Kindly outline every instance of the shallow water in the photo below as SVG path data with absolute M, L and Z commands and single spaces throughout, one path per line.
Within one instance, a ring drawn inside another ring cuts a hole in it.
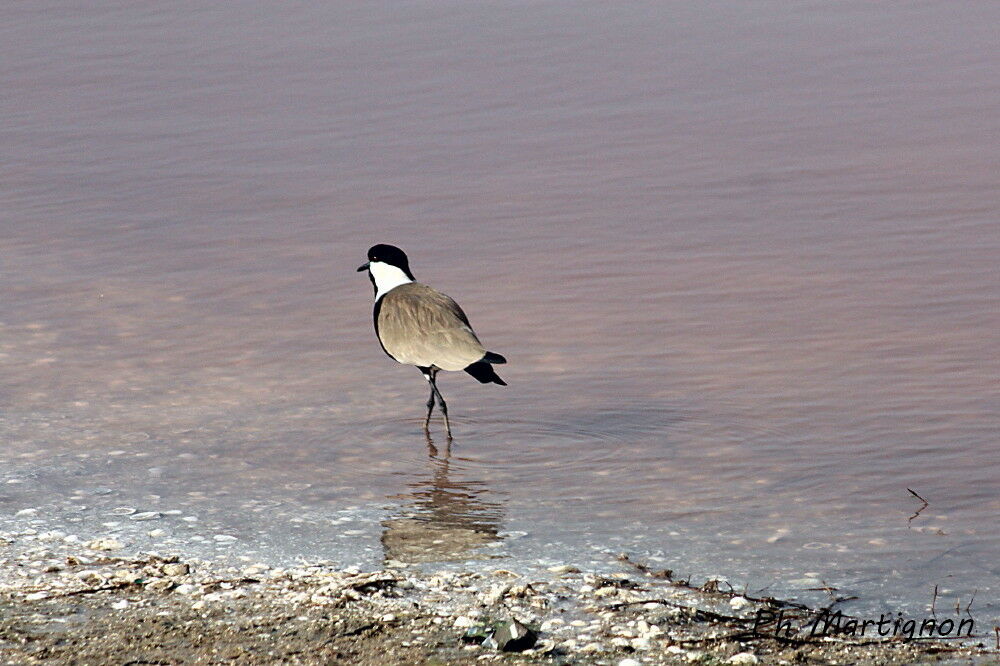
M 1000 298 L 998 6 L 926 2 L 897 9 L 864 3 L 632 3 L 297 5 L 33 2 L 11 5 L 2 24 L 0 215 L 0 362 L 3 527 L 120 535 L 137 548 L 183 548 L 286 560 L 301 556 L 374 564 L 387 557 L 447 561 L 499 556 L 527 566 L 567 561 L 607 566 L 609 552 L 628 550 L 686 576 L 723 575 L 740 587 L 808 598 L 822 581 L 858 598 L 853 608 L 925 612 L 936 584 L 945 600 L 975 598 L 976 621 L 998 617 L 1000 474 Z M 442 377 L 457 437 L 450 450 L 420 432 L 425 386 L 418 373 L 383 357 L 371 331 L 371 285 L 354 269 L 380 240 L 405 247 L 416 275 L 458 299 L 489 348 L 511 359 L 501 372 L 510 387 L 480 386 L 463 374 Z M 123 508 L 160 514 L 134 522 Z

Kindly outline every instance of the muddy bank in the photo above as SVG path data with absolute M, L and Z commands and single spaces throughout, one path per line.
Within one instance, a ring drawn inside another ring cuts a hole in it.
M 322 562 L 283 570 L 258 563 L 240 568 L 149 554 L 136 557 L 116 555 L 115 543 L 96 541 L 71 553 L 31 550 L 14 554 L 8 543 L 0 590 L 0 655 L 7 664 L 134 664 L 243 663 L 467 664 L 473 662 L 635 665 L 673 663 L 740 664 L 821 664 L 1000 663 L 992 639 L 978 638 L 979 645 L 893 639 L 775 634 L 774 624 L 760 624 L 761 613 L 783 613 L 799 627 L 815 616 L 815 610 L 777 600 L 751 598 L 718 584 L 695 587 L 619 555 L 622 572 L 605 576 L 584 572 L 569 564 L 529 577 L 504 569 L 430 573 L 403 566 L 372 572 L 340 570 Z

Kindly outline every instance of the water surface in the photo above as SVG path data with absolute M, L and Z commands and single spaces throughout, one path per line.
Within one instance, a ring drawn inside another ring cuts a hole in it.
M 135 548 L 192 548 L 273 559 L 323 556 L 339 561 L 507 559 L 505 566 L 609 560 L 607 553 L 628 550 L 694 578 L 716 575 L 771 593 L 808 597 L 821 581 L 859 598 L 853 608 L 925 612 L 936 584 L 947 600 L 974 598 L 977 621 L 997 617 L 1000 490 L 1000 224 L 1000 103 L 997 5 L 930 1 L 895 8 L 867 3 L 462 3 L 432 2 L 261 6 L 251 3 L 14 3 L 1 23 L 0 200 L 0 427 L 4 528 L 121 534 Z M 442 377 L 457 439 L 427 443 L 419 425 L 427 389 L 418 372 L 383 357 L 371 331 L 371 285 L 354 270 L 375 241 L 406 248 L 416 276 L 458 299 L 489 348 L 511 359 L 501 372 L 510 387 L 480 386 L 463 374 Z M 158 516 L 132 522 L 127 509 Z

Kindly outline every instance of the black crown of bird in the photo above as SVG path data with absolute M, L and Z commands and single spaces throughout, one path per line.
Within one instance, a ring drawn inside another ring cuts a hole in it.
M 442 370 L 449 371 L 463 370 L 482 383 L 506 384 L 495 372 L 492 365 L 506 363 L 504 356 L 486 350 L 472 328 L 465 313 L 452 298 L 426 285 L 417 282 L 410 270 L 407 255 L 397 246 L 377 243 L 368 250 L 368 261 L 356 270 L 368 272 L 375 294 L 373 317 L 376 335 L 384 352 L 399 363 L 416 366 L 431 386 L 423 428 L 428 431 L 435 402 L 440 406 L 449 439 L 451 431 L 446 404 L 436 384 L 437 373 Z

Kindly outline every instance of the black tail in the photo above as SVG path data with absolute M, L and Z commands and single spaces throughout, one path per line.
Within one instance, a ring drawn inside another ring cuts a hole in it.
M 494 383 L 505 386 L 507 385 L 495 372 L 492 366 L 485 360 L 481 360 L 467 366 L 464 370 L 476 379 L 481 383 Z
M 506 358 L 499 354 L 492 352 L 486 352 L 486 353 L 482 360 L 480 360 L 490 364 L 504 364 L 507 362 Z

